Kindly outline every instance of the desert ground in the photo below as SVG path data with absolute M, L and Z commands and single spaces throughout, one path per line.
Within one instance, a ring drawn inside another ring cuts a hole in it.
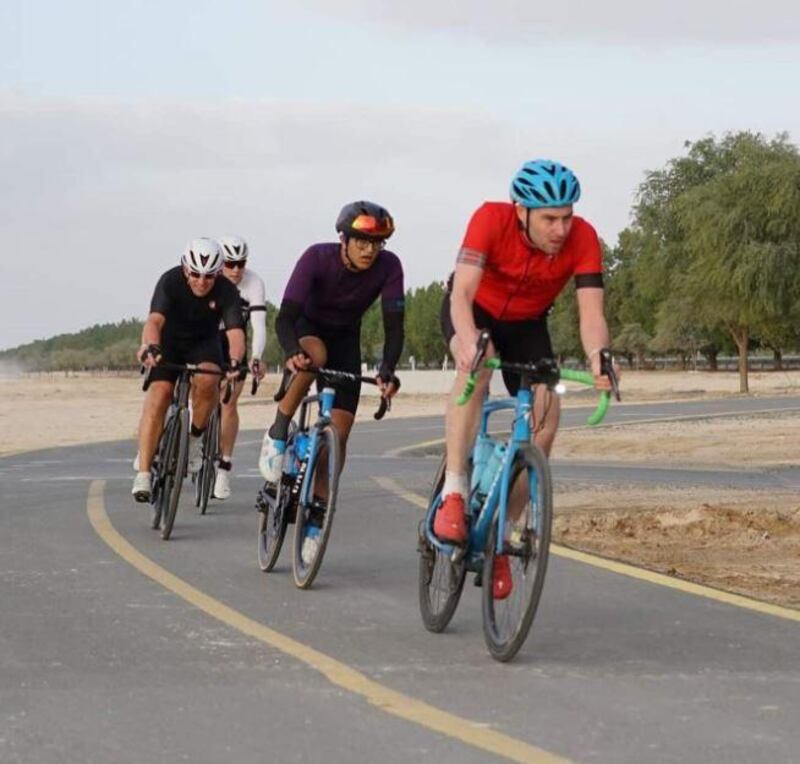
M 556 495 L 555 540 L 563 544 L 746 595 L 800 608 L 800 497 L 786 489 L 759 491 L 598 485 L 587 488 L 563 488 Z M 698 421 L 664 422 L 561 431 L 553 453 L 553 459 L 686 466 L 694 468 L 776 470 L 800 464 L 800 412 Z M 142 398 L 140 377 L 57 373 L 0 378 L 0 456 L 45 448 L 135 437 Z M 626 372 L 622 380 L 626 406 L 645 401 L 738 395 L 738 376 L 732 373 Z M 410 380 L 395 402 L 391 416 L 440 415 L 445 399 L 441 373 L 424 372 Z M 254 398 L 245 389 L 239 405 L 243 429 L 262 428 L 272 419 L 275 405 L 270 398 L 278 379 L 270 375 Z M 800 372 L 765 372 L 751 374 L 751 395 L 800 394 Z M 588 398 L 566 394 L 563 405 L 586 405 Z M 374 407 L 366 400 L 359 416 L 370 418 Z

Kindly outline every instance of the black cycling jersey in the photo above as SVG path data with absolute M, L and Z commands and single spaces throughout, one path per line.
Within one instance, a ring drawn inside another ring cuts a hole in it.
M 176 266 L 163 274 L 156 285 L 149 310 L 164 315 L 166 320 L 162 342 L 172 340 L 179 342 L 196 341 L 217 335 L 221 321 L 226 329 L 244 328 L 242 305 L 238 290 L 228 279 L 221 277 L 217 278 L 211 291 L 203 297 L 195 296 L 187 282 L 181 266 Z

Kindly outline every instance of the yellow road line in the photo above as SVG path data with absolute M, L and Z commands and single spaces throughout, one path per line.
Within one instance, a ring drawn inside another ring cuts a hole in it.
M 611 560 L 556 544 L 551 544 L 550 550 L 555 555 L 629 577 L 741 608 L 793 621 L 800 622 L 800 611 L 756 600 L 745 596 L 727 592 L 623 563 Z M 413 505 L 427 510 L 427 498 L 405 489 L 392 478 L 376 477 L 372 479 L 386 490 L 393 493 Z
M 511 761 L 538 764 L 565 764 L 568 760 L 526 743 L 393 690 L 375 681 L 353 668 L 313 648 L 280 633 L 250 618 L 201 591 L 163 568 L 135 548 L 114 528 L 105 510 L 104 497 L 105 481 L 97 480 L 90 484 L 87 502 L 87 513 L 94 530 L 110 548 L 137 570 L 199 609 L 231 627 L 274 648 L 322 673 L 331 683 L 363 698 L 379 710 Z

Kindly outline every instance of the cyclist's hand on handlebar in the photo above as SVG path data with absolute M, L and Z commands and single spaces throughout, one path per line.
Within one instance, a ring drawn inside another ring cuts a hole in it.
M 288 357 L 285 364 L 286 368 L 293 373 L 296 373 L 305 369 L 312 365 L 312 360 L 305 352 L 300 351 Z
M 591 369 L 594 379 L 595 388 L 599 390 L 611 391 L 613 390 L 618 399 L 618 391 L 616 388 L 616 384 L 620 376 L 620 371 L 610 352 L 606 347 L 592 352 L 590 357 Z
M 263 365 L 259 359 L 255 358 L 250 361 L 250 371 L 254 378 L 258 379 L 259 381 L 263 379 L 265 375 L 266 371 Z
M 382 397 L 391 400 L 398 391 L 400 386 L 400 381 L 395 375 L 386 373 L 379 373 L 376 377 L 376 383 Z
M 162 357 L 162 350 L 160 345 L 151 343 L 152 344 L 142 344 L 136 354 L 139 361 L 145 368 L 151 368 L 157 365 L 160 361 Z
M 475 328 L 470 333 L 457 333 L 453 338 L 451 345 L 451 351 L 454 357 L 456 367 L 457 371 L 464 372 L 470 372 L 475 357 L 477 345 L 480 335 L 479 329 Z
M 239 360 L 230 358 L 228 370 L 226 371 L 225 378 L 230 381 L 233 382 L 244 380 L 247 372 L 247 367 L 242 364 Z

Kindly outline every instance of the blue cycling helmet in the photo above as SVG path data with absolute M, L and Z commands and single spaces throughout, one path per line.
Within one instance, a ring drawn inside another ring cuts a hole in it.
M 536 208 L 559 207 L 570 205 L 578 201 L 581 193 L 579 181 L 572 171 L 558 162 L 542 159 L 537 159 L 525 163 L 512 179 L 510 193 L 512 200 L 527 208 Z

